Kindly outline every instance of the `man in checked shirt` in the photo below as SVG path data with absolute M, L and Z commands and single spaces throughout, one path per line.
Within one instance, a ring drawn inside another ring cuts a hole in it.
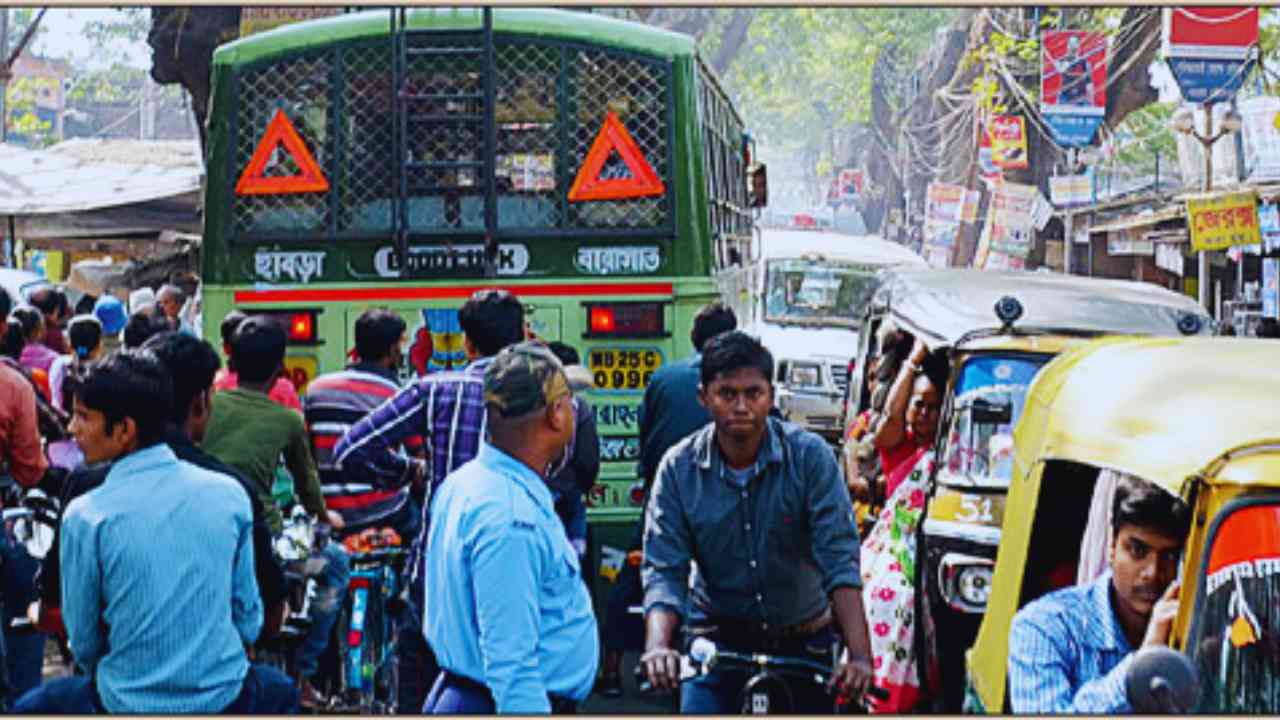
M 429 374 L 410 384 L 350 428 L 334 447 L 334 461 L 349 482 L 370 483 L 377 487 L 396 488 L 412 484 L 425 490 L 422 529 L 410 552 L 407 583 L 411 604 L 408 625 L 399 631 L 400 695 L 403 708 L 421 707 L 439 669 L 422 632 L 424 601 L 423 547 L 432 496 L 446 476 L 477 455 L 487 425 L 483 389 L 484 373 L 498 352 L 525 339 L 524 307 L 512 294 L 502 290 L 480 290 L 458 310 L 469 364 L 462 370 Z M 408 458 L 395 451 L 407 437 L 423 437 L 426 459 Z

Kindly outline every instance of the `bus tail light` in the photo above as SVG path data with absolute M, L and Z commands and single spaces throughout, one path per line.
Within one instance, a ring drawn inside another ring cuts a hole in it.
M 293 345 L 315 345 L 319 343 L 318 339 L 317 316 L 320 310 L 283 310 L 257 313 L 253 315 L 268 317 L 280 325 L 286 333 L 288 344 Z
M 664 320 L 663 302 L 622 302 L 620 303 L 589 303 L 585 305 L 587 312 L 587 330 L 583 336 L 588 338 L 615 337 L 642 337 L 646 338 L 667 336 Z

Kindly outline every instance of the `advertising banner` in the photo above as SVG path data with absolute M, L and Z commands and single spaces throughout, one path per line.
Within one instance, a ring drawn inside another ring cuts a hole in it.
M 1268 254 L 1280 250 L 1280 211 L 1275 203 L 1264 203 L 1259 206 L 1259 227 L 1263 243 L 1264 252 Z
M 927 186 L 926 199 L 926 218 L 934 221 L 954 223 L 959 224 L 963 219 L 966 196 L 966 189 L 962 186 L 946 183 L 932 182 Z
M 1253 62 L 1252 48 L 1258 41 L 1259 7 L 1219 6 L 1215 7 L 1177 7 L 1164 9 L 1163 51 L 1185 101 L 1195 103 L 1229 101 L 1238 91 Z
M 993 193 L 989 204 L 987 221 L 983 231 L 983 242 L 992 253 L 1006 255 L 1021 260 L 1031 253 L 1033 228 L 1042 213 L 1042 203 L 1047 205 L 1038 189 L 1034 186 L 1012 183 L 1002 183 Z M 997 263 L 1005 263 L 1007 267 L 1013 267 L 1007 261 L 996 259 Z M 982 267 L 991 267 L 988 263 Z
M 990 127 L 992 162 L 996 167 L 1003 169 L 1023 169 L 1028 167 L 1027 139 L 1023 117 L 1014 115 L 1000 115 L 993 118 Z
M 1280 319 L 1280 259 L 1272 258 L 1264 258 L 1262 262 L 1262 300 L 1263 306 L 1262 313 L 1264 317 Z
M 1242 142 L 1244 154 L 1244 168 L 1248 179 L 1256 181 L 1280 179 L 1280 127 L 1277 127 L 1277 118 L 1280 118 L 1280 98 L 1265 96 L 1260 96 L 1239 100 L 1238 109 L 1242 119 Z
M 1084 147 L 1091 143 L 1105 115 L 1107 70 L 1107 38 L 1103 33 L 1078 30 L 1045 31 L 1041 37 L 1041 109 L 1055 142 L 1064 147 Z
M 1092 198 L 1092 189 L 1089 174 L 1074 175 L 1054 176 L 1050 178 L 1050 199 L 1053 205 L 1059 207 L 1071 207 L 1089 204 Z
M 1202 198 L 1187 198 L 1188 225 L 1191 231 L 1192 249 L 1197 251 L 1210 250 L 1219 250 L 1238 245 L 1256 244 L 1261 242 L 1255 192 L 1249 191 Z
M 1155 254 L 1155 243 L 1132 230 L 1124 230 L 1108 232 L 1108 254 L 1116 256 L 1123 255 L 1140 255 L 1151 256 Z

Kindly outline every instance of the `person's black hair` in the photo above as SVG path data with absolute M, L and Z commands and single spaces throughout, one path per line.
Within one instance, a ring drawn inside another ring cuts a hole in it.
M 2 287 L 0 287 L 0 317 L 8 318 L 13 308 L 13 300 L 7 291 Z
M 171 419 L 174 424 L 181 426 L 187 421 L 193 399 L 210 389 L 221 362 L 218 354 L 208 342 L 185 333 L 170 331 L 153 336 L 144 343 L 143 349 L 152 353 L 171 376 L 173 397 Z
M 241 323 L 235 332 L 231 344 L 231 352 L 235 368 L 240 382 L 261 383 L 268 381 L 282 366 L 286 351 L 287 337 L 285 330 L 277 321 L 265 316 L 250 316 Z
M 406 330 L 406 323 L 399 315 L 385 308 L 374 308 L 366 311 L 359 316 L 354 327 L 356 353 L 362 362 L 375 362 L 385 359 L 393 350 Z
M 949 377 L 949 366 L 945 352 L 935 351 L 927 354 L 921 364 L 921 374 L 927 377 L 940 396 L 946 391 L 947 384 Z
M 728 374 L 744 368 L 753 368 L 759 370 L 767 381 L 773 381 L 774 363 L 772 355 L 759 341 L 744 332 L 734 330 L 717 334 L 708 340 L 702 351 L 701 376 L 701 384 L 708 388 L 713 380 L 723 374 Z
M 576 349 L 560 341 L 553 341 L 548 343 L 548 347 L 551 351 L 560 361 L 564 366 L 580 364 L 580 356 Z
M 5 334 L 0 340 L 0 354 L 18 361 L 27 342 L 24 328 L 20 319 L 12 314 L 7 317 Z
M 1183 500 L 1147 481 L 1130 475 L 1121 475 L 1115 489 L 1111 521 L 1113 533 L 1118 535 L 1121 526 L 1128 525 L 1155 530 L 1160 534 L 1180 541 L 1185 540 L 1191 524 L 1191 509 Z
M 460 324 L 465 336 L 482 356 L 488 357 L 495 355 L 505 347 L 522 342 L 525 336 L 524 308 L 518 299 L 509 292 L 501 290 L 483 290 L 476 293 L 464 303 L 458 313 Z
M 44 316 L 39 309 L 29 305 L 22 305 L 12 311 L 9 322 L 20 326 L 23 339 L 31 342 L 33 336 L 39 329 L 41 325 L 45 320 Z M 37 343 L 40 338 L 36 338 Z
M 1280 323 L 1275 318 L 1265 317 L 1260 320 L 1255 333 L 1257 338 L 1280 338 Z
M 100 344 L 103 332 L 101 322 L 95 317 L 91 315 L 81 315 L 72 319 L 67 328 L 67 338 L 73 354 L 77 359 L 82 360 L 88 357 Z
M 29 304 L 37 309 L 44 315 L 50 315 L 58 311 L 64 298 L 60 299 L 55 288 L 49 287 L 41 287 L 30 294 L 27 300 Z
M 902 363 L 909 355 L 914 343 L 914 336 L 902 330 L 894 330 L 887 334 L 884 340 L 884 344 L 880 351 L 882 358 L 877 370 L 877 379 L 881 382 L 891 383 L 898 373 Z
M 239 325 L 248 317 L 242 310 L 234 309 L 229 312 L 224 317 L 220 326 L 220 336 L 223 343 L 229 346 Z
M 74 309 L 75 315 L 92 314 L 98 298 L 92 295 L 84 294 L 76 304 Z
M 166 318 L 147 313 L 145 309 L 141 309 L 130 316 L 123 331 L 123 344 L 126 349 L 132 349 L 139 348 L 151 336 L 171 330 L 171 325 Z
M 76 401 L 85 407 L 103 413 L 107 433 L 112 432 L 116 424 L 131 417 L 137 427 L 138 449 L 152 445 L 160 440 L 172 406 L 172 384 L 167 370 L 153 354 L 145 350 L 131 349 L 114 353 L 103 359 L 90 364 L 82 375 L 68 377 L 67 382 L 72 383 L 72 394 Z
M 701 353 L 709 340 L 719 334 L 737 329 L 737 318 L 732 309 L 719 302 L 713 302 L 703 307 L 695 316 L 691 333 L 691 340 L 695 351 Z

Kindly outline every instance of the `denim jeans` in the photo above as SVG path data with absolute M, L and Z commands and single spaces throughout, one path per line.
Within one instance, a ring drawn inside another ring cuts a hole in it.
M 251 664 L 238 697 L 218 714 L 235 715 L 264 715 L 297 714 L 299 710 L 299 695 L 296 687 L 289 678 L 278 670 L 264 665 Z M 105 710 L 100 706 L 91 676 L 81 675 L 57 679 L 36 688 L 22 696 L 12 710 L 16 714 L 105 714 Z
M 38 598 L 34 577 L 40 564 L 28 554 L 24 546 L 13 541 L 6 531 L 0 528 L 0 605 L 4 605 L 0 617 L 3 627 L 3 640 L 0 646 L 0 656 L 3 660 L 2 670 L 7 676 L 8 698 L 11 703 L 27 691 L 41 683 L 46 634 L 31 631 L 10 631 L 12 619 L 26 616 L 28 606 Z M 0 690 L 7 684 L 0 678 Z
M 316 673 L 320 658 L 328 644 L 333 627 L 342 608 L 350 576 L 350 558 L 338 541 L 330 541 L 321 552 L 326 561 L 325 567 L 316 578 L 317 592 L 311 603 L 311 625 L 297 656 L 297 668 L 302 677 L 310 677 Z

